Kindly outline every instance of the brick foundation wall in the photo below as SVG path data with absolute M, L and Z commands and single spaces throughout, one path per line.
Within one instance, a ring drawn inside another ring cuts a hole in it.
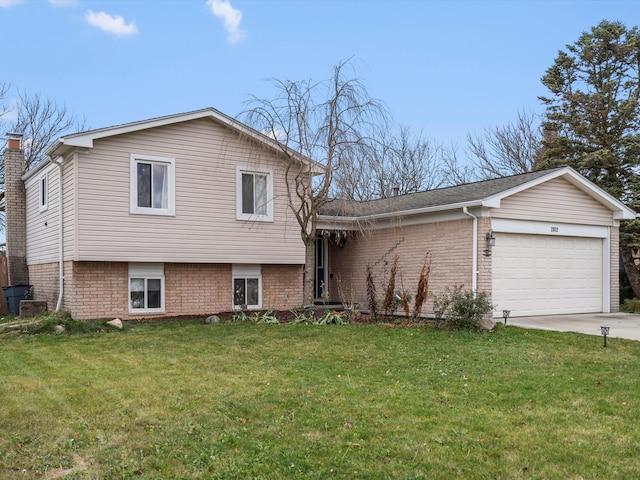
M 271 308 L 275 310 L 283 309 L 288 310 L 303 305 L 303 265 L 262 265 L 262 301 L 263 307 L 267 309 Z
M 29 275 L 31 283 L 33 286 L 33 299 L 39 301 L 45 301 L 49 310 L 54 310 L 57 304 L 59 293 L 59 270 L 58 263 L 48 263 L 29 266 Z
M 329 286 L 330 302 L 340 302 L 344 296 L 359 303 L 360 308 L 367 309 L 366 290 L 366 267 L 369 263 L 372 267 L 378 300 L 383 301 L 390 265 L 397 253 L 399 259 L 396 280 L 396 291 L 404 289 L 415 298 L 419 275 L 424 263 L 426 252 L 431 252 L 431 269 L 429 281 L 429 291 L 438 294 L 447 286 L 463 284 L 470 289 L 472 280 L 472 219 L 369 231 L 350 238 L 343 248 L 330 244 Z M 432 312 L 432 302 L 430 298 L 423 308 L 424 313 Z
M 150 317 L 200 316 L 232 310 L 232 264 L 164 264 L 165 286 L 165 314 L 130 314 L 128 306 L 128 262 L 64 262 L 65 285 L 62 309 L 70 311 L 75 319 L 121 318 L 122 320 Z M 263 304 L 265 308 L 290 309 L 302 304 L 302 265 L 262 265 Z M 51 311 L 55 308 L 58 296 L 58 263 L 30 266 L 35 295 L 34 300 L 46 300 Z
M 166 316 L 195 315 L 206 315 L 232 310 L 232 264 L 165 264 L 165 297 Z
M 65 262 L 65 287 L 63 309 L 69 310 L 74 318 L 79 319 L 113 318 L 130 319 L 128 311 L 128 264 L 123 262 Z

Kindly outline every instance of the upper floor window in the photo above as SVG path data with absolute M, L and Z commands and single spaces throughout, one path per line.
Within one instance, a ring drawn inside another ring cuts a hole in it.
M 273 194 L 272 172 L 265 170 L 251 170 L 238 168 L 237 179 L 237 218 L 241 220 L 273 221 L 273 204 L 272 200 Z
M 175 215 L 175 159 L 140 155 L 131 155 L 131 213 L 163 215 Z
M 44 211 L 48 209 L 48 174 L 44 174 L 40 179 L 39 184 L 39 210 Z

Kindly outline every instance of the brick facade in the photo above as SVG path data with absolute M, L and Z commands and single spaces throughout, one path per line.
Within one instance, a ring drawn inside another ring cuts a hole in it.
M 232 264 L 186 264 L 164 263 L 165 289 L 165 313 L 141 315 L 129 313 L 128 282 L 128 262 L 64 262 L 64 299 L 61 308 L 70 311 L 75 319 L 115 318 L 130 319 L 150 317 L 200 316 L 232 310 Z M 262 265 L 263 308 L 290 309 L 302 305 L 302 265 Z M 35 300 L 45 300 L 51 309 L 55 308 L 58 297 L 58 262 L 30 266 Z
M 396 254 L 398 257 L 398 269 L 396 277 L 396 291 L 405 290 L 415 298 L 418 280 L 427 252 L 431 254 L 431 268 L 429 280 L 429 291 L 438 294 L 448 286 L 463 283 L 467 289 L 472 287 L 472 247 L 471 243 L 473 222 L 469 219 L 375 230 L 358 234 L 348 239 L 344 247 L 330 245 L 329 254 L 329 293 L 331 302 L 339 302 L 346 296 L 348 300 L 357 302 L 361 308 L 367 309 L 366 288 L 366 266 L 371 264 L 378 300 L 383 301 L 389 270 Z M 422 309 L 426 314 L 432 310 L 432 302 L 430 298 Z M 477 242 L 482 245 L 480 237 Z
M 59 293 L 59 272 L 58 263 L 50 263 L 46 264 L 35 264 L 29 266 L 29 275 L 31 282 L 34 286 L 33 291 L 33 296 L 34 300 L 45 301 L 49 310 L 54 310 L 57 304 Z
M 263 299 L 262 304 L 265 309 L 289 309 L 303 305 L 303 265 L 262 265 L 262 291 Z

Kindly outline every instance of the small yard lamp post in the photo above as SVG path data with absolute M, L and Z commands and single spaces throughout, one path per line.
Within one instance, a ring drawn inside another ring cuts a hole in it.
M 505 325 L 507 324 L 507 320 L 509 317 L 511 312 L 512 311 L 504 309 L 506 310 L 503 310 L 503 315 L 504 323 Z
M 442 316 L 442 311 L 439 309 L 435 309 L 434 312 L 436 327 L 437 328 L 439 328 L 440 321 Z
M 607 336 L 609 333 L 610 326 L 601 326 L 601 333 L 603 336 L 604 342 L 603 346 L 606 347 L 607 345 Z

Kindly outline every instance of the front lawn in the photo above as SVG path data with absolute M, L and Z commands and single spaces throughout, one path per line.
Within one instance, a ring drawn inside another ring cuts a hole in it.
M 213 324 L 183 320 L 126 325 L 123 332 L 71 335 L 15 335 L 0 339 L 0 478 L 120 479 L 124 478 L 257 479 L 313 478 L 410 479 L 590 479 L 637 478 L 640 446 L 640 343 L 612 338 L 604 349 L 600 337 L 505 327 L 491 333 L 440 331 L 426 327 L 356 326 Z

